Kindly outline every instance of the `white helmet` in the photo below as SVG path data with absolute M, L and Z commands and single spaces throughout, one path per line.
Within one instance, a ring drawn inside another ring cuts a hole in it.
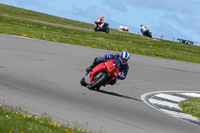
M 123 65 L 127 63 L 130 57 L 130 54 L 128 52 L 124 51 L 121 53 L 121 61 Z

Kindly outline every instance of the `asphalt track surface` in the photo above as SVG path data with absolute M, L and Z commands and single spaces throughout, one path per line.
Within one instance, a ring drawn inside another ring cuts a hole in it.
M 123 82 L 119 80 L 115 86 L 110 86 L 102 87 L 100 92 L 89 90 L 78 83 L 85 73 L 85 68 L 92 63 L 94 57 L 98 56 L 102 56 L 106 53 L 110 53 L 114 51 L 103 50 L 78 46 L 40 40 L 37 40 L 0 34 L 0 102 L 4 101 L 7 104 L 20 107 L 32 114 L 41 115 L 43 112 L 49 114 L 54 121 L 73 126 L 77 125 L 81 128 L 88 129 L 96 132 L 117 133 L 193 133 L 199 133 L 200 129 L 199 127 L 169 116 L 154 109 L 146 105 L 140 98 L 142 94 L 154 91 L 171 91 L 175 90 L 199 91 L 200 81 L 200 65 L 191 63 L 163 59 L 130 54 L 132 55 L 129 61 L 130 70 L 127 77 Z

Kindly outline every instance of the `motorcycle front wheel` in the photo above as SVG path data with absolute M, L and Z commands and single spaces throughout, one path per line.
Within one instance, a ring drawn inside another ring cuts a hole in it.
M 84 77 L 80 80 L 80 84 L 83 86 L 87 86 L 87 84 L 85 82 L 85 78 Z
M 106 30 L 107 35 L 108 34 L 110 30 L 109 29 L 108 27 Z
M 89 86 L 88 84 L 88 89 L 93 90 L 97 87 L 101 86 L 101 85 L 107 81 L 107 78 L 105 74 L 102 75 L 102 76 L 96 79 L 94 80 L 96 81 L 93 81 L 93 84 L 92 82 Z
M 96 24 L 94 24 L 94 31 L 96 32 L 98 28 L 98 25 Z

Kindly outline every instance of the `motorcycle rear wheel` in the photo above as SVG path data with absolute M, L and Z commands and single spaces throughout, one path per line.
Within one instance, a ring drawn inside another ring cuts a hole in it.
M 88 89 L 93 90 L 97 87 L 101 86 L 101 85 L 107 81 L 107 78 L 105 74 L 103 74 L 97 81 L 93 83 L 88 86 Z

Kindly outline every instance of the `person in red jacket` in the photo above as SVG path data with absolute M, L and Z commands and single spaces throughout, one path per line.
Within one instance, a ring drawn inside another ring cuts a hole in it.
M 101 16 L 100 19 L 99 17 L 97 21 L 100 22 L 100 27 L 102 28 L 104 25 L 105 21 L 104 20 L 104 16 Z

